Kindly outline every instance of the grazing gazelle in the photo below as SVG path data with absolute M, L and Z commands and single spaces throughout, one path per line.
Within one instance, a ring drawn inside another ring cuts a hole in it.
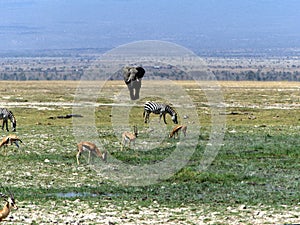
M 14 134 L 11 134 L 3 138 L 0 144 L 0 149 L 3 145 L 5 148 L 9 145 L 8 144 L 12 145 L 14 143 L 19 149 L 19 145 L 18 142 L 21 142 L 22 144 L 22 140 Z M 6 154 L 6 150 L 4 153 Z
M 11 192 L 10 195 L 11 196 L 8 196 L 2 193 L 0 193 L 0 197 L 2 197 L 5 201 L 6 202 L 2 209 L 0 211 L 0 221 L 4 221 L 2 220 L 5 219 L 9 214 L 12 208 L 17 209 L 18 209 L 17 204 L 16 206 L 14 196 Z
M 187 126 L 185 125 L 177 125 L 179 126 L 175 126 L 171 132 L 170 131 L 169 138 L 175 137 L 174 138 L 175 140 L 176 134 L 178 138 L 179 134 L 179 130 L 180 132 L 180 129 L 186 138 L 186 134 Z
M 134 129 L 134 133 L 127 131 L 123 132 L 122 135 L 121 150 L 123 150 L 123 147 L 126 147 L 126 143 L 128 143 L 128 146 L 129 148 L 132 141 L 134 145 L 135 143 L 135 141 L 138 135 L 137 125 L 132 128 Z
M 105 162 L 106 162 L 107 156 L 107 152 L 105 152 L 102 154 L 101 152 L 94 143 L 89 142 L 85 141 L 83 141 L 77 144 L 77 148 L 78 152 L 76 156 L 77 160 L 77 164 L 79 165 L 80 164 L 79 159 L 80 155 L 81 157 L 82 152 L 88 151 L 89 154 L 88 159 L 88 163 L 90 163 L 91 154 L 95 155 L 99 157 Z
M 21 142 L 22 144 L 22 141 L 18 136 L 14 134 L 11 134 L 3 138 L 0 144 L 0 147 L 5 146 L 5 147 L 10 143 L 11 146 L 14 143 L 19 149 L 19 145 L 18 142 Z

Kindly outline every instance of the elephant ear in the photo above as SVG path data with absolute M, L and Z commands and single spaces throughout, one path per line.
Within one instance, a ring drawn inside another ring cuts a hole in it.
M 123 70 L 123 77 L 126 84 L 128 84 L 132 81 L 130 79 L 129 81 L 130 73 L 130 69 L 132 68 L 128 67 L 125 67 Z
M 145 73 L 145 72 L 144 68 L 140 67 L 136 67 L 137 72 L 138 71 L 136 75 L 137 78 L 139 79 L 143 78 L 143 77 Z

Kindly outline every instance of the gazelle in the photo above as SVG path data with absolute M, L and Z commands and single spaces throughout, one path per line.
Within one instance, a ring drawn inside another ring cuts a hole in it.
M 125 146 L 126 148 L 126 143 L 128 143 L 128 146 L 129 148 L 132 141 L 135 145 L 135 141 L 138 135 L 138 133 L 137 126 L 132 127 L 134 128 L 134 133 L 127 131 L 126 131 L 122 133 L 122 138 L 121 149 L 122 151 Z
M 18 142 L 21 142 L 22 144 L 22 140 L 14 134 L 11 134 L 3 138 L 0 144 L 0 149 L 3 145 L 5 148 L 9 145 L 8 144 L 12 145 L 14 143 L 19 149 L 19 146 Z M 5 153 L 6 155 L 6 150 Z
M 21 142 L 22 144 L 22 141 L 18 136 L 14 134 L 11 134 L 3 138 L 0 144 L 0 147 L 5 146 L 5 147 L 10 143 L 11 146 L 13 142 L 19 149 L 19 145 L 18 142 Z
M 76 154 L 77 162 L 78 166 L 80 164 L 79 159 L 80 155 L 81 157 L 82 152 L 88 151 L 89 154 L 88 159 L 88 163 L 90 163 L 91 154 L 95 155 L 99 157 L 105 162 L 106 162 L 107 156 L 107 152 L 102 153 L 97 147 L 95 144 L 87 141 L 83 141 L 79 143 L 78 142 L 77 147 L 78 153 Z
M 18 208 L 16 204 L 15 203 L 14 195 L 11 193 L 10 192 L 10 196 L 8 196 L 2 193 L 0 193 L 0 197 L 2 197 L 5 201 L 6 202 L 2 209 L 0 211 L 0 221 L 4 221 L 2 220 L 5 219 L 9 214 L 12 208 L 16 209 L 17 210 Z
M 176 134 L 178 138 L 179 134 L 179 130 L 180 132 L 180 129 L 186 138 L 186 134 L 187 126 L 185 125 L 177 125 L 179 126 L 175 126 L 171 132 L 170 131 L 169 138 L 175 137 L 174 138 L 175 140 Z

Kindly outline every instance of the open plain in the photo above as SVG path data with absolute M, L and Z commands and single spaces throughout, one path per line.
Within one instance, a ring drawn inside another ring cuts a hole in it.
M 8 146 L 6 155 L 0 152 L 1 170 L 0 179 L 2 191 L 9 190 L 14 193 L 19 209 L 12 212 L 3 224 L 288 224 L 300 222 L 300 156 L 300 82 L 219 82 L 217 86 L 223 100 L 217 107 L 222 109 L 218 115 L 213 115 L 211 100 L 208 95 L 211 86 L 209 82 L 204 84 L 191 81 L 174 81 L 172 85 L 166 81 L 144 81 L 140 99 L 132 103 L 127 98 L 127 90 L 121 81 L 0 81 L 0 106 L 11 109 L 17 120 L 17 134 L 22 140 L 19 150 L 16 146 Z M 127 165 L 139 166 L 148 165 L 154 167 L 159 163 L 169 158 L 178 146 L 185 142 L 194 144 L 185 149 L 194 148 L 192 154 L 182 168 L 165 178 L 152 183 L 142 182 L 138 185 L 131 185 L 134 174 L 116 179 L 113 175 L 121 169 L 110 161 L 115 158 Z M 82 164 L 76 165 L 76 145 L 78 141 L 78 125 L 84 137 L 89 136 L 89 126 L 84 124 L 88 116 L 83 109 L 82 117 L 74 118 L 64 117 L 68 115 L 80 114 L 78 102 L 82 94 L 77 87 L 100 88 L 84 97 L 84 103 L 93 109 L 89 114 L 96 129 L 101 151 L 109 152 L 107 164 L 95 158 L 91 164 L 87 164 L 87 155 L 82 155 Z M 145 124 L 143 120 L 143 103 L 148 99 L 171 102 L 175 109 L 180 112 L 185 107 L 196 110 L 197 117 L 179 114 L 179 122 L 188 126 L 186 139 L 181 135 L 179 139 L 169 139 L 168 134 L 174 125 L 167 114 L 168 124 L 158 123 L 158 116 L 150 114 L 151 124 Z M 206 169 L 199 169 L 206 147 L 212 144 L 211 131 L 215 125 L 211 119 L 218 116 L 226 119 L 222 125 L 222 142 L 213 160 Z M 139 135 L 135 145 L 120 152 L 122 124 L 116 118 L 122 117 L 122 107 L 129 110 L 124 110 L 124 127 L 130 129 L 134 125 L 138 125 Z M 157 88 L 159 96 L 148 96 L 145 90 L 153 86 Z M 198 132 L 188 128 L 197 127 L 193 124 L 200 124 Z M 1 131 L 3 137 L 11 132 Z M 189 97 L 181 100 L 182 93 Z M 196 139 L 192 132 L 199 133 Z M 122 179 L 126 180 L 126 184 L 122 184 Z

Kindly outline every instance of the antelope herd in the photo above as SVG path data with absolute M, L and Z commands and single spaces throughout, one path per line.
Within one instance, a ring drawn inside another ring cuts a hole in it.
M 149 122 L 149 115 L 151 112 L 155 114 L 160 114 L 160 119 L 163 115 L 165 124 L 166 124 L 165 114 L 167 113 L 171 115 L 174 123 L 177 124 L 177 114 L 173 108 L 168 105 L 159 103 L 151 102 L 146 102 L 144 108 L 144 112 L 143 117 L 145 118 L 145 122 Z M 83 152 L 88 152 L 89 156 L 88 157 L 88 161 L 90 163 L 91 155 L 99 157 L 105 162 L 107 158 L 107 152 L 102 153 L 95 144 L 88 141 L 83 141 L 77 144 L 77 152 L 76 157 L 78 166 L 80 164 L 79 159 Z M 132 132 L 128 131 L 124 131 L 122 134 L 121 147 L 122 151 L 126 145 L 130 148 L 132 142 L 134 144 L 138 136 L 138 132 L 136 124 Z M 15 144 L 19 149 L 19 142 L 22 143 L 22 141 L 17 135 L 13 134 L 8 134 L 10 135 L 5 136 L 0 143 L 0 148 L 4 146 L 4 155 L 6 155 L 6 149 L 8 145 Z M 12 123 L 13 131 L 17 130 L 16 129 L 16 120 L 12 112 L 5 108 L 0 108 L 2 118 L 7 124 L 7 118 L 11 119 Z M 172 130 L 169 135 L 169 139 L 170 138 L 174 137 L 174 139 L 179 137 L 179 133 L 180 131 L 186 136 L 187 125 L 176 125 Z M 3 124 L 2 130 L 4 126 Z
M 77 164 L 80 165 L 80 161 L 79 160 L 82 153 L 87 152 L 88 154 L 88 163 L 90 163 L 92 156 L 95 156 L 106 162 L 107 158 L 107 151 L 101 152 L 99 148 L 93 143 L 89 141 L 82 141 L 77 144 L 77 152 L 76 156 Z M 147 121 L 144 122 L 149 122 L 149 115 L 151 112 L 155 114 L 160 114 L 160 118 L 163 116 L 166 125 L 165 113 L 170 114 L 174 123 L 177 124 L 177 114 L 174 109 L 167 105 L 163 104 L 159 104 L 151 102 L 147 102 L 145 106 L 148 106 L 144 110 L 144 118 L 147 112 Z M 11 192 L 9 196 L 0 192 L 0 197 L 2 197 L 6 203 L 0 211 L 0 222 L 7 217 L 12 209 L 18 209 L 15 203 L 14 195 Z M 131 143 L 135 146 L 135 142 L 138 137 L 138 130 L 136 124 L 133 128 L 133 132 L 127 131 L 123 131 L 121 138 L 121 151 L 127 146 L 129 148 L 131 147 Z M 4 146 L 4 155 L 6 155 L 7 147 L 15 144 L 17 148 L 20 148 L 19 143 L 23 143 L 21 139 L 17 135 L 13 134 L 6 135 L 8 136 L 3 137 L 0 143 L 0 148 Z M 11 111 L 10 111 L 2 107 L 1 112 L 0 119 L 4 120 L 2 128 L 3 129 L 5 123 L 8 132 L 7 123 L 7 118 L 11 120 L 12 124 L 13 131 L 16 131 L 16 120 Z M 169 134 L 169 138 L 175 137 L 173 138 L 179 137 L 179 133 L 180 131 L 186 136 L 187 125 L 176 125 Z

